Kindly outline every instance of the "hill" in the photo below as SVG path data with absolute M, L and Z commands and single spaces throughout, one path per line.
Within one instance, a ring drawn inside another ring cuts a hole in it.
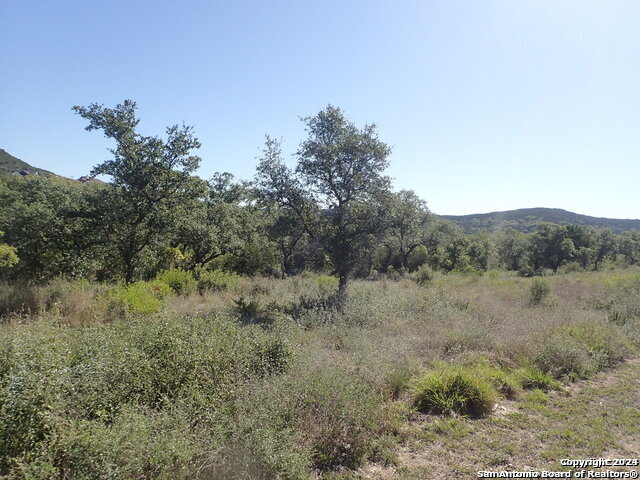
M 3 149 L 0 149 L 0 173 L 14 174 L 14 173 L 18 174 L 21 172 L 27 172 L 28 174 L 51 175 L 56 175 L 49 171 L 32 166 L 26 162 L 10 154 Z
M 10 154 L 3 149 L 0 149 L 0 175 L 19 175 L 23 176 L 30 175 L 37 175 L 52 176 L 69 180 L 74 180 L 72 179 L 68 179 L 47 170 L 35 167 L 20 159 Z M 98 179 L 87 176 L 82 176 L 76 180 L 85 183 L 92 183 L 103 184 L 104 182 Z
M 451 221 L 457 225 L 466 233 L 471 233 L 481 231 L 496 231 L 510 227 L 525 232 L 532 232 L 538 223 L 546 222 L 564 225 L 572 224 L 590 226 L 602 228 L 609 228 L 617 233 L 632 230 L 640 230 L 640 219 L 615 219 L 589 216 L 567 211 L 562 209 L 546 208 L 527 208 L 506 211 L 456 216 L 452 215 L 442 215 L 441 217 Z

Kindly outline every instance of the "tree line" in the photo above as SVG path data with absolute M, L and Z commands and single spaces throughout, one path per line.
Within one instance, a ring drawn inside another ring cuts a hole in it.
M 100 131 L 113 142 L 112 158 L 94 167 L 91 176 L 108 175 L 109 183 L 81 183 L 57 177 L 34 176 L 0 178 L 0 231 L 4 232 L 0 247 L 0 272 L 6 280 L 45 281 L 58 276 L 96 280 L 132 282 L 151 278 L 164 269 L 177 268 L 198 272 L 207 269 L 220 269 L 251 275 L 291 276 L 306 270 L 327 271 L 339 277 L 339 293 L 344 295 L 349 278 L 407 272 L 427 267 L 439 271 L 479 272 L 497 268 L 517 271 L 522 275 L 535 275 L 548 270 L 555 272 L 570 261 L 582 269 L 599 269 L 606 260 L 628 265 L 640 263 L 640 231 L 617 235 L 608 230 L 570 225 L 540 224 L 534 233 L 526 234 L 510 229 L 495 234 L 483 233 L 465 235 L 451 223 L 430 213 L 425 202 L 410 190 L 394 191 L 386 171 L 391 149 L 379 137 L 375 124 L 356 127 L 339 108 L 329 105 L 314 116 L 303 119 L 307 134 L 295 154 L 295 168 L 287 165 L 278 140 L 267 137 L 254 179 L 241 182 L 228 173 L 217 173 L 207 181 L 195 175 L 201 159 L 193 153 L 200 145 L 191 126 L 169 126 L 164 137 L 142 135 L 137 131 L 136 103 L 128 100 L 111 109 L 97 104 L 72 108 L 89 123 L 85 129 Z

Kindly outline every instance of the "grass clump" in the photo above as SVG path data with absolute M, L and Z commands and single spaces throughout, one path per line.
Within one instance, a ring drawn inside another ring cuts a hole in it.
M 507 369 L 496 367 L 486 363 L 478 366 L 476 371 L 479 376 L 487 380 L 499 394 L 508 399 L 514 399 L 517 395 L 521 387 L 519 378 Z
M 445 414 L 458 414 L 478 417 L 485 415 L 491 411 L 497 398 L 496 390 L 488 380 L 480 375 L 474 374 L 473 369 L 457 366 L 444 366 L 428 373 L 417 381 L 414 386 L 414 407 L 419 411 L 424 413 Z
M 560 383 L 551 375 L 535 367 L 529 366 L 517 370 L 515 374 L 522 388 L 528 390 L 539 389 L 537 390 L 547 391 L 560 388 Z

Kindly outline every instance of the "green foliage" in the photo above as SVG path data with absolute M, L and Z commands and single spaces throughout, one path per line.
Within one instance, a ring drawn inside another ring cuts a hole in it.
M 383 195 L 389 189 L 389 179 L 382 173 L 387 167 L 390 148 L 378 138 L 375 125 L 369 124 L 360 129 L 347 120 L 340 109 L 330 105 L 315 116 L 305 119 L 309 137 L 300 146 L 296 171 L 301 183 L 325 210 L 322 215 L 317 215 L 311 228 L 322 241 L 340 279 L 339 290 L 341 299 L 345 296 L 348 278 L 356 268 L 363 254 L 369 249 L 372 236 L 380 232 L 384 215 Z
M 544 372 L 538 368 L 534 367 L 525 367 L 517 370 L 515 373 L 521 385 L 525 389 L 538 389 L 544 391 L 560 388 L 560 384 L 548 373 Z
M 339 279 L 333 276 L 327 275 L 316 275 L 315 279 L 322 295 L 328 295 L 336 292 L 338 288 L 339 283 Z
M 560 332 L 556 332 L 548 334 L 535 345 L 535 351 L 533 357 L 533 363 L 536 367 L 558 379 L 571 381 L 582 378 L 587 378 L 596 372 L 597 368 L 584 345 L 569 335 L 563 334 Z
M 139 122 L 135 115 L 136 103 L 129 99 L 111 109 L 98 104 L 92 104 L 86 107 L 76 106 L 72 109 L 88 121 L 87 130 L 101 130 L 107 138 L 113 139 L 117 146 L 111 150 L 114 158 L 97 165 L 92 171 L 92 175 L 109 175 L 112 181 L 104 190 L 101 202 L 103 209 L 103 234 L 115 248 L 112 253 L 114 265 L 128 284 L 141 275 L 144 266 L 142 262 L 143 256 L 151 250 L 160 235 L 175 225 L 181 209 L 188 205 L 190 200 L 198 197 L 203 183 L 190 176 L 198 167 L 201 158 L 190 154 L 191 150 L 199 148 L 201 143 L 193 136 L 193 127 L 175 125 L 167 128 L 167 139 L 163 140 L 158 137 L 143 136 L 135 130 Z
M 409 271 L 414 271 L 427 263 L 429 259 L 429 254 L 426 245 L 419 245 L 409 254 L 407 262 L 407 267 Z
M 430 372 L 417 380 L 414 386 L 414 406 L 417 410 L 425 413 L 446 414 L 458 414 L 476 416 L 485 415 L 491 411 L 497 398 L 495 390 L 489 381 L 474 374 L 472 370 L 455 366 L 444 366 Z
M 594 362 L 598 370 L 611 367 L 623 361 L 625 357 L 629 355 L 630 351 L 628 343 L 619 330 L 606 325 L 581 323 L 583 324 L 577 324 L 569 325 L 561 329 L 562 334 L 568 335 L 582 344 L 586 349 L 589 355 Z
M 18 263 L 19 259 L 17 253 L 17 249 L 12 246 L 4 244 L 0 244 L 0 269 L 8 269 L 14 266 Z
M 221 449 L 238 428 L 233 416 L 234 393 L 241 384 L 286 371 L 292 354 L 285 331 L 267 332 L 259 328 L 243 328 L 220 317 L 195 317 L 178 321 L 157 316 L 112 323 L 106 326 L 72 329 L 41 321 L 0 340 L 0 475 L 11 477 L 27 471 L 50 478 L 66 475 L 75 478 L 140 478 L 195 478 L 209 452 Z M 245 419 L 257 417 L 253 411 L 243 411 L 240 415 Z M 279 414 L 271 410 L 269 417 Z
M 534 278 L 531 282 L 529 289 L 529 302 L 531 306 L 535 306 L 539 305 L 550 295 L 551 289 L 549 283 L 546 279 L 540 278 Z
M 574 241 L 573 232 L 569 227 L 550 224 L 542 223 L 536 229 L 531 239 L 530 248 L 530 260 L 534 271 L 541 267 L 550 268 L 555 274 L 564 262 L 574 259 L 576 254 L 576 249 Z
M 24 178 L 0 179 L 0 230 L 5 232 L 4 239 L 8 244 L 16 248 L 20 262 L 11 270 L 11 276 L 22 280 L 43 281 L 62 275 L 73 278 L 80 277 L 91 277 L 104 253 L 99 247 L 97 220 L 98 200 L 101 187 L 97 185 L 86 185 L 66 179 L 54 177 L 29 176 Z
M 198 291 L 202 293 L 210 291 L 225 291 L 234 288 L 240 281 L 241 277 L 234 273 L 230 273 L 219 270 L 213 270 L 209 271 L 204 271 L 200 272 L 197 284 Z
M 589 324 L 585 323 L 566 326 L 551 330 L 537 340 L 532 357 L 533 364 L 544 372 L 562 380 L 574 380 L 588 377 L 599 370 L 612 366 L 621 361 L 629 354 L 628 342 L 617 329 L 596 324 Z
M 426 265 L 422 265 L 418 270 L 415 277 L 418 285 L 425 286 L 429 285 L 433 279 L 433 271 Z
M 389 251 L 389 256 L 397 260 L 394 264 L 395 268 L 409 269 L 409 258 L 413 251 L 424 243 L 425 239 L 426 226 L 430 216 L 425 201 L 421 199 L 412 190 L 403 190 L 397 193 L 389 193 L 384 197 L 385 219 L 385 234 L 383 242 Z
M 477 375 L 487 380 L 499 394 L 509 399 L 514 399 L 521 387 L 520 379 L 512 372 L 507 369 L 494 366 L 488 363 L 484 363 L 477 366 L 476 369 Z
M 252 322 L 257 319 L 261 317 L 264 311 L 262 306 L 258 300 L 252 299 L 246 300 L 244 296 L 234 300 L 235 306 L 235 312 L 243 321 L 248 322 Z
M 172 293 L 172 289 L 164 282 L 154 281 L 156 282 L 139 282 L 127 285 L 121 285 L 109 291 L 105 295 L 109 310 L 118 312 L 118 310 L 136 314 L 149 314 L 159 312 L 164 306 L 164 299 Z
M 303 187 L 299 179 L 295 177 L 283 161 L 280 142 L 271 138 L 267 137 L 263 155 L 258 166 L 256 174 L 255 189 L 258 200 L 265 214 L 270 217 L 265 230 L 268 237 L 276 246 L 279 254 L 282 274 L 284 276 L 293 274 L 296 270 L 295 259 L 296 253 L 300 253 L 301 247 L 306 241 L 317 212 L 317 207 Z
M 196 290 L 196 281 L 191 272 L 179 269 L 170 269 L 159 273 L 155 278 L 156 282 L 165 283 L 175 293 L 179 295 L 188 295 L 192 293 Z

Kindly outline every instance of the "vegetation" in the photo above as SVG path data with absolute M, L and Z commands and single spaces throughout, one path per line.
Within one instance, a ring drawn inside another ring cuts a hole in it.
M 461 442 L 509 407 L 533 425 L 532 412 L 544 411 L 559 390 L 571 396 L 567 384 L 608 371 L 634 355 L 640 346 L 640 232 L 618 233 L 586 226 L 539 223 L 531 233 L 516 231 L 462 233 L 455 225 L 432 215 L 413 191 L 394 192 L 385 171 L 390 148 L 379 139 L 375 125 L 356 126 L 332 105 L 304 121 L 308 133 L 295 156 L 296 168 L 288 168 L 278 142 L 268 137 L 254 180 L 248 183 L 218 172 L 208 182 L 193 175 L 200 159 L 190 153 L 200 145 L 190 127 L 169 127 L 166 140 L 137 133 L 136 103 L 127 100 L 113 109 L 95 105 L 73 109 L 114 142 L 113 158 L 95 167 L 93 174 L 109 175 L 110 183 L 82 183 L 41 175 L 0 177 L 0 317 L 0 476 L 11 478 L 344 478 L 374 462 L 385 468 L 398 462 L 402 446 L 451 438 Z M 602 427 L 640 431 L 640 418 L 614 409 Z M 544 457 L 557 460 L 568 453 L 559 448 Z M 586 456 L 607 454 L 608 442 Z M 416 418 L 428 422 L 415 433 Z M 584 436 L 597 443 L 597 435 L 587 431 Z
M 606 229 L 610 229 L 616 233 L 622 233 L 626 231 L 640 229 L 640 220 L 628 220 L 593 217 L 579 214 L 556 208 L 525 208 L 510 211 L 454 216 L 450 215 L 443 217 L 457 224 L 465 233 L 475 233 L 485 231 L 498 231 L 510 228 L 529 233 L 534 231 L 538 223 L 552 223 L 562 225 L 576 225 Z
M 22 305 L 16 305 L 11 285 L 1 300 L 5 317 L 0 345 L 0 472 L 14 478 L 70 475 L 76 478 L 198 478 L 202 477 L 307 478 L 313 470 L 327 475 L 342 468 L 352 469 L 396 455 L 398 444 L 413 439 L 410 427 L 414 411 L 426 412 L 435 419 L 445 415 L 493 418 L 506 402 L 517 402 L 525 413 L 566 383 L 612 368 L 638 350 L 640 315 L 630 315 L 624 325 L 609 322 L 606 311 L 625 311 L 636 306 L 640 274 L 635 268 L 624 271 L 571 273 L 546 279 L 557 298 L 543 308 L 531 308 L 526 279 L 507 273 L 476 275 L 434 273 L 430 283 L 420 286 L 409 278 L 355 281 L 341 311 L 322 301 L 337 290 L 338 279 L 309 273 L 284 279 L 250 278 L 218 272 L 210 276 L 216 285 L 228 280 L 223 289 L 175 290 L 161 280 L 114 286 L 59 280 L 44 285 L 23 287 Z M 471 435 L 474 425 L 442 419 L 429 432 L 439 438 Z M 172 282 L 185 274 L 177 270 L 166 276 Z

